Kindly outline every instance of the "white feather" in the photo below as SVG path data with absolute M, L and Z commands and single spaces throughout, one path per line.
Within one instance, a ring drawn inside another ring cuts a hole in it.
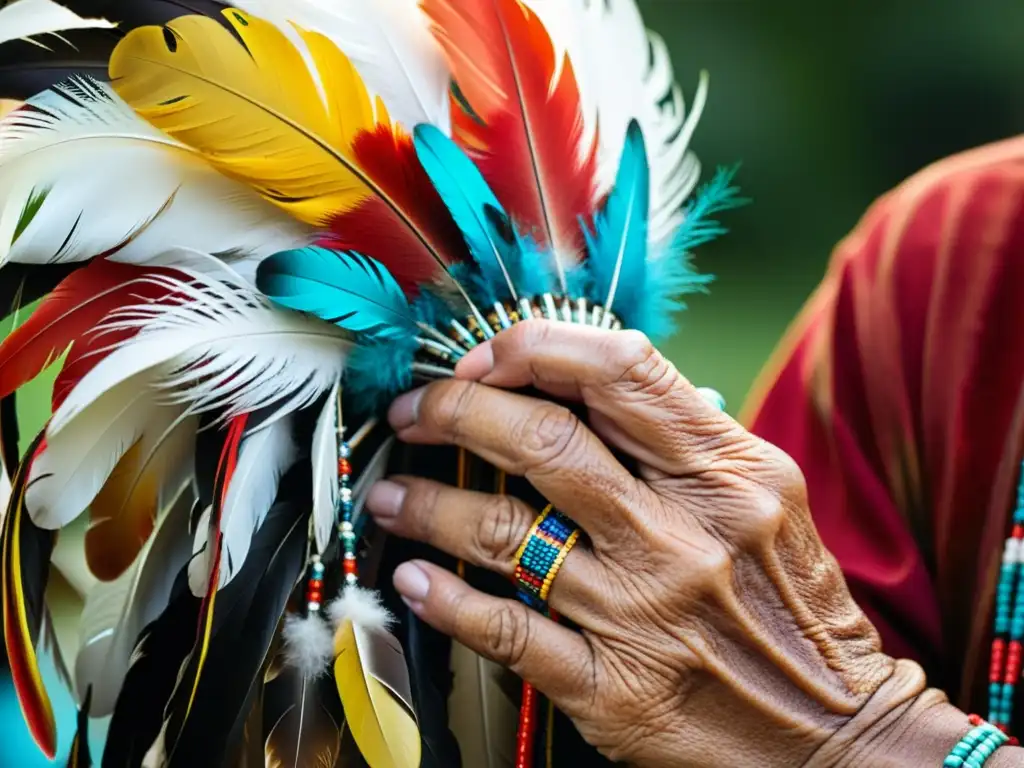
M 137 636 L 145 626 L 158 617 L 168 603 L 176 575 L 188 560 L 189 546 L 187 528 L 191 499 L 186 487 L 181 487 L 175 500 L 158 518 L 156 530 L 144 547 L 134 565 L 114 582 L 98 584 L 88 595 L 80 626 L 80 645 L 75 664 L 75 687 L 80 699 L 90 685 L 93 693 L 91 715 L 99 718 L 112 713 L 117 696 L 129 668 Z
M 259 530 L 276 498 L 281 477 L 295 462 L 298 452 L 292 436 L 293 423 L 290 417 L 278 419 L 246 436 L 240 446 L 236 467 L 228 489 L 221 515 L 222 555 L 218 588 L 222 588 L 235 577 L 247 557 L 254 534 Z M 192 560 L 188 568 L 190 589 L 198 598 L 206 594 L 210 571 L 208 540 L 210 510 L 206 509 L 196 531 Z
M 646 30 L 636 0 L 526 0 L 545 24 L 558 48 L 570 54 L 582 97 L 585 129 L 583 147 L 589 147 L 596 132 L 598 136 L 598 197 L 603 197 L 613 186 L 629 122 L 636 118 L 644 135 L 651 174 L 650 189 L 649 241 L 654 254 L 662 252 L 683 220 L 682 206 L 693 191 L 700 176 L 700 163 L 688 147 L 707 98 L 707 78 L 703 74 L 688 115 L 682 92 L 675 80 L 667 47 L 661 37 Z
M 49 432 L 60 433 L 93 401 L 131 377 L 142 374 L 154 376 L 164 402 L 186 405 L 193 413 L 223 408 L 229 417 L 274 405 L 275 419 L 312 403 L 341 378 L 350 341 L 345 332 L 318 319 L 273 307 L 267 299 L 253 290 L 204 279 L 189 283 L 166 279 L 180 300 L 174 302 L 145 304 L 113 313 L 106 328 L 139 328 L 139 333 L 123 342 L 82 378 L 53 416 Z
M 410 132 L 419 123 L 430 123 L 448 133 L 450 129 L 449 95 L 450 75 L 442 53 L 430 31 L 427 18 L 419 6 L 418 0 L 242 0 L 236 5 L 283 27 L 283 18 L 301 27 L 321 33 L 337 45 L 350 59 L 371 92 L 383 100 L 392 118 Z
M 375 483 L 383 478 L 386 472 L 391 452 L 397 438 L 393 435 L 388 437 L 362 469 L 353 487 L 353 502 L 352 519 L 355 524 L 361 517 L 370 489 Z
M 325 620 L 318 615 L 314 614 L 306 617 L 291 615 L 287 616 L 282 632 L 284 643 L 284 657 L 286 663 L 299 671 L 307 680 L 326 674 L 332 660 L 334 647 L 333 632 Z
M 313 475 L 313 521 L 315 538 L 318 553 L 323 554 L 330 542 L 332 530 L 335 524 L 336 506 L 338 494 L 337 455 L 338 444 L 337 431 L 337 402 L 339 383 L 335 383 L 318 418 L 314 432 L 311 451 Z
M 117 25 L 103 19 L 81 17 L 52 0 L 16 0 L 0 9 L 0 43 L 21 38 L 27 38 L 50 33 L 57 34 L 62 31 L 80 28 L 112 28 Z M 41 45 L 40 41 L 32 41 Z
M 13 112 L 0 125 L 0 262 L 35 263 L 75 262 L 109 252 L 114 260 L 135 263 L 153 262 L 153 256 L 179 247 L 205 253 L 227 253 L 257 261 L 273 253 L 309 242 L 311 231 L 284 214 L 247 187 L 218 173 L 187 148 L 141 120 L 107 85 L 86 78 L 76 78 L 28 100 L 35 109 Z M 32 218 L 25 211 L 42 197 L 42 203 Z
M 123 455 L 142 435 L 151 419 L 159 417 L 162 407 L 153 403 L 152 378 L 147 371 L 121 378 L 115 385 L 100 392 L 60 431 L 49 429 L 45 448 L 32 463 L 26 495 L 26 506 L 34 523 L 44 529 L 58 529 L 71 522 L 86 509 L 100 490 Z
M 379 592 L 356 586 L 346 586 L 342 594 L 328 605 L 328 614 L 337 629 L 348 620 L 368 631 L 387 631 L 395 622 L 395 618 L 383 604 Z

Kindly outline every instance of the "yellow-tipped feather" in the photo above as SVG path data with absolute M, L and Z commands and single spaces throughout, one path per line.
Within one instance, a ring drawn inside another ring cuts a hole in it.
M 334 671 L 348 726 L 359 749 L 370 768 L 418 768 L 421 757 L 421 739 L 409 699 L 409 680 L 402 649 L 397 639 L 385 630 L 368 630 L 348 619 L 343 619 L 335 634 L 335 657 Z
M 376 115 L 365 85 L 345 55 L 321 34 L 299 30 L 307 56 L 277 26 L 233 8 L 223 12 L 244 45 L 213 18 L 186 15 L 162 27 L 144 27 L 131 31 L 116 48 L 109 63 L 113 88 L 143 117 L 163 131 L 199 151 L 214 166 L 226 174 L 252 185 L 257 191 L 295 217 L 309 224 L 322 225 L 332 215 L 352 209 L 371 194 L 371 184 L 353 160 L 351 143 L 360 130 L 370 129 L 387 114 Z

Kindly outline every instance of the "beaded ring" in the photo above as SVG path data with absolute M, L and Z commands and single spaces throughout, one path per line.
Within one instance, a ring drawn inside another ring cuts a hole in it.
M 942 764 L 943 768 L 981 768 L 994 752 L 1010 740 L 1000 729 L 993 725 L 984 721 L 976 715 L 972 715 L 969 719 L 973 728 L 952 749 Z
M 553 582 L 569 553 L 579 538 L 580 529 L 569 519 L 549 505 L 534 522 L 515 555 L 515 578 L 518 584 L 520 599 L 531 607 L 540 610 L 544 607 Z

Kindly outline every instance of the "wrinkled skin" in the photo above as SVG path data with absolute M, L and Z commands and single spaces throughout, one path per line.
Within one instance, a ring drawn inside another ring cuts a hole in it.
M 460 445 L 511 474 L 523 476 L 585 531 L 588 539 L 571 552 L 549 595 L 551 607 L 583 628 L 578 634 L 514 602 L 483 595 L 443 569 L 420 561 L 402 565 L 395 574 L 395 585 L 422 619 L 533 683 L 572 718 L 583 736 L 609 758 L 639 766 L 730 766 L 937 765 L 967 728 L 966 718 L 926 688 L 919 667 L 883 655 L 876 632 L 851 598 L 839 568 L 814 531 L 801 472 L 785 454 L 757 438 L 705 400 L 641 334 L 530 320 L 496 336 L 461 360 L 454 380 L 432 384 L 396 400 L 389 417 L 401 440 L 412 443 Z M 401 476 L 376 485 L 367 504 L 378 522 L 391 532 L 430 543 L 460 558 L 511 577 L 513 556 L 538 513 L 517 499 L 462 490 L 415 478 Z M 532 387 L 559 401 L 581 401 L 588 410 L 587 425 L 561 405 L 503 390 Z M 639 477 L 625 470 L 606 445 L 637 458 Z

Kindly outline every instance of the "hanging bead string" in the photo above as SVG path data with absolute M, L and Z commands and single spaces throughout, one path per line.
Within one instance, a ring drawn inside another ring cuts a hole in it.
M 309 575 L 305 595 L 307 611 L 307 616 L 312 616 L 317 615 L 320 611 L 322 606 L 324 566 L 318 554 L 313 554 L 310 560 Z
M 1004 732 L 1008 732 L 1012 718 L 1017 680 L 1021 675 L 1024 632 L 1024 464 L 1018 482 L 1016 507 L 1013 516 L 1011 533 L 1005 543 L 999 580 L 996 595 L 994 630 L 990 659 L 989 682 L 989 721 Z
M 352 470 L 350 461 L 351 446 L 345 439 L 345 428 L 342 411 L 341 393 L 339 392 L 337 406 L 337 453 L 338 457 L 337 468 L 339 487 L 337 504 L 336 519 L 340 519 L 338 526 L 339 539 L 343 552 L 344 581 L 346 586 L 355 586 L 358 582 L 358 570 L 356 556 L 356 537 L 353 521 L 353 504 L 351 484 Z

